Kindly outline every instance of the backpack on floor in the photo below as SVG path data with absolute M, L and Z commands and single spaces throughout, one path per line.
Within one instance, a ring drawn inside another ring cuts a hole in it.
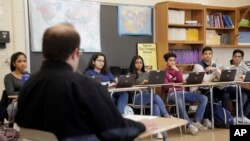
M 233 117 L 229 111 L 227 109 L 223 108 L 221 102 L 217 102 L 219 103 L 213 103 L 214 117 L 214 123 L 215 127 L 222 128 L 229 128 L 229 126 L 234 124 Z M 211 121 L 211 107 L 209 102 L 206 109 L 206 117 L 208 117 Z

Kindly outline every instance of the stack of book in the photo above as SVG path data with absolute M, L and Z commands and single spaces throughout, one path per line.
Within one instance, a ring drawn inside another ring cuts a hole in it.
M 207 30 L 206 33 L 206 44 L 209 45 L 220 45 L 221 41 L 221 36 L 217 34 L 215 30 Z

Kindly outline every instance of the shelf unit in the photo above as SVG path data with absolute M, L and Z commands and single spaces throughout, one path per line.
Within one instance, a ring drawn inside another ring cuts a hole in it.
M 234 47 L 238 44 L 237 43 L 236 39 L 237 31 L 235 27 L 237 26 L 236 17 L 236 8 L 223 7 L 215 6 L 205 6 L 205 13 L 204 20 L 206 21 L 205 23 L 205 27 L 206 31 L 204 36 L 207 38 L 205 44 L 205 46 L 215 47 L 219 47 L 223 48 L 227 47 L 228 48 Z M 223 37 L 224 37 L 228 38 L 226 39 L 227 41 L 223 43 L 221 41 Z M 209 33 L 213 32 L 212 33 L 216 33 L 217 35 L 209 36 Z M 225 22 L 225 17 L 229 17 L 230 20 L 227 19 L 227 22 Z M 214 40 L 214 38 L 215 36 L 219 38 L 215 38 L 217 40 Z M 230 25 L 226 23 L 230 23 L 231 20 L 231 24 Z M 212 39 L 208 37 L 212 37 L 213 39 Z M 210 40 L 210 42 L 207 41 Z
M 240 7 L 237 8 L 237 25 L 238 39 L 237 41 L 238 47 L 245 48 L 243 47 L 248 48 L 250 47 L 250 43 L 248 44 L 241 45 L 240 42 L 240 37 L 241 39 L 240 34 L 241 32 L 245 32 L 249 33 L 250 36 L 250 25 L 249 23 L 248 26 L 242 26 L 240 25 L 240 21 L 243 19 L 249 20 L 250 22 L 250 5 L 246 6 Z M 249 37 L 249 36 L 247 37 L 248 39 Z
M 175 2 L 165 2 L 161 3 L 157 3 L 155 8 L 156 14 L 156 35 L 157 51 L 158 69 L 165 69 L 165 62 L 162 56 L 171 49 L 175 49 L 181 48 L 183 49 L 187 47 L 190 48 L 201 48 L 204 44 L 205 40 L 204 31 L 205 31 L 204 24 L 204 7 L 200 4 L 195 4 Z M 187 39 L 188 34 L 187 31 L 189 29 L 195 30 L 192 39 Z M 192 66 L 192 64 L 180 64 L 179 67 L 182 68 L 191 68 L 188 66 Z M 197 24 L 186 24 L 185 25 L 186 21 L 197 21 Z M 183 30 L 180 32 L 178 31 Z M 181 36 L 181 38 L 178 37 Z M 177 33 L 182 33 L 180 34 Z

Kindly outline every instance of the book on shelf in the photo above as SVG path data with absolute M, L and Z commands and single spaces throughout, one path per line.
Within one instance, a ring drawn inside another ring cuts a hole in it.
M 206 44 L 209 45 L 220 45 L 221 41 L 221 36 L 217 34 L 215 30 L 206 30 Z
M 196 41 L 200 40 L 197 38 L 199 37 L 198 34 L 198 29 L 192 28 L 190 28 L 186 30 L 186 40 Z
M 220 12 L 216 12 L 218 13 L 214 13 L 210 15 L 207 15 L 207 23 L 208 27 L 223 28 L 233 28 L 234 26 L 234 25 L 229 15 L 224 15 Z
M 221 44 L 230 44 L 230 34 L 221 34 Z
M 184 24 L 185 22 L 185 11 L 183 10 L 177 10 L 171 9 L 169 10 L 168 11 L 168 18 L 169 24 Z
M 199 59 L 200 61 L 200 50 L 198 49 L 170 49 L 169 52 L 175 53 L 177 57 L 176 59 L 176 63 L 179 64 L 194 64 L 198 62 Z
M 239 34 L 239 40 L 238 44 L 241 45 L 250 45 L 250 37 L 249 39 L 250 35 L 250 32 L 244 31 L 240 31 Z

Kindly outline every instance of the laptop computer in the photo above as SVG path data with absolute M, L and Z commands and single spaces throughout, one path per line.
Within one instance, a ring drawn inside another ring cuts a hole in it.
M 165 82 L 165 71 L 150 71 L 149 74 L 148 84 L 164 84 Z
M 186 80 L 186 83 L 184 84 L 201 84 L 204 78 L 205 72 L 190 72 Z
M 250 71 L 247 71 L 245 77 L 244 82 L 250 82 Z
M 234 81 L 235 79 L 236 74 L 237 70 L 235 69 L 225 69 L 223 70 L 222 71 L 220 77 L 219 82 Z
M 115 88 L 119 88 L 132 87 L 135 81 L 136 75 L 132 74 L 128 75 L 122 75 L 118 76 L 118 81 L 115 87 Z

